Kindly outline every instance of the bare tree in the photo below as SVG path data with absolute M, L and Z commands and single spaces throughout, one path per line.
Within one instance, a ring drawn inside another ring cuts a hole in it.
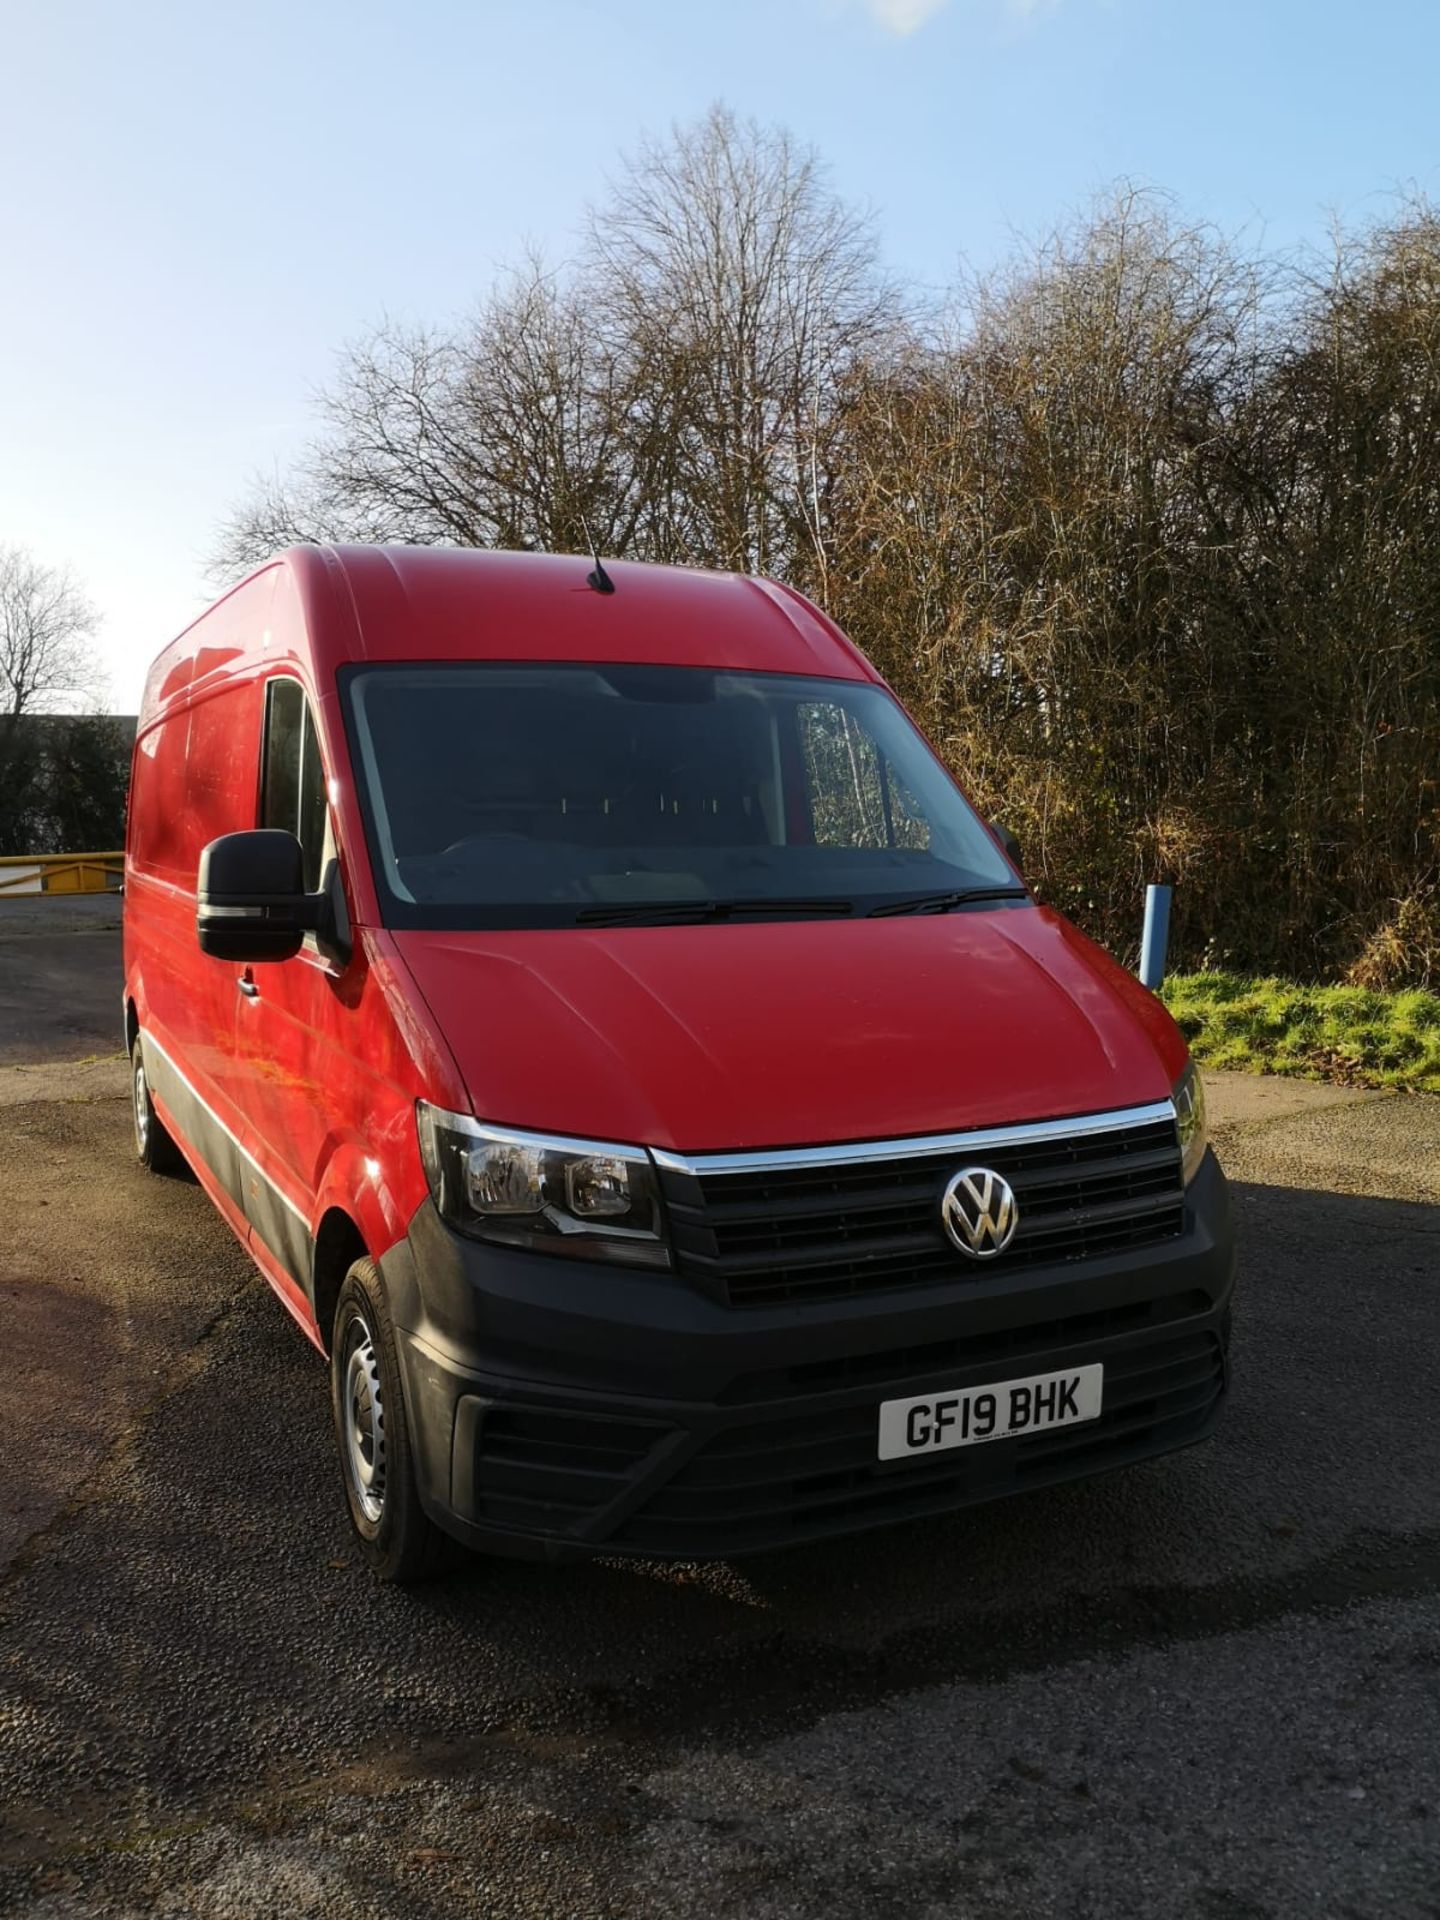
M 1059 901 L 1118 946 L 1128 941 L 1138 889 L 1147 878 L 1182 879 L 1182 914 L 1203 900 L 1255 836 L 1226 776 L 1225 756 L 1250 687 L 1235 604 L 1238 414 L 1262 367 L 1255 350 L 1255 273 L 1213 234 L 1178 221 L 1165 201 L 1123 189 L 984 280 L 961 288 L 944 331 L 897 366 L 857 381 L 835 514 L 838 614 L 920 713 L 954 766 L 1023 833 L 1031 870 Z
M 229 577 L 294 541 L 329 539 L 560 549 L 583 548 L 585 523 L 614 547 L 630 546 L 636 533 L 636 473 L 621 442 L 626 403 L 617 391 L 617 372 L 575 292 L 536 257 L 508 276 L 465 327 L 453 334 L 386 323 L 345 352 L 336 381 L 320 400 L 323 430 L 290 480 L 264 481 L 222 530 L 215 570 Z
M 448 420 L 458 373 L 458 349 L 429 331 L 384 324 L 342 353 L 338 378 L 317 400 L 323 428 L 292 474 L 258 479 L 249 498 L 221 528 L 211 568 L 220 579 L 234 578 L 287 545 L 318 541 L 480 543 L 484 536 L 478 523 L 466 515 L 462 487 L 455 472 Z
M 8 737 L 21 717 L 92 690 L 95 664 L 88 645 L 98 617 L 68 569 L 46 566 L 19 547 L 0 547 L 0 724 Z
M 827 512 L 835 434 L 846 373 L 883 341 L 897 322 L 898 298 L 878 270 L 874 222 L 836 197 L 813 150 L 797 146 L 784 129 L 764 129 L 716 105 L 700 123 L 645 145 L 625 160 L 606 200 L 590 212 L 584 276 L 589 305 L 619 365 L 628 367 L 633 460 L 644 476 L 644 545 L 659 557 L 692 559 L 754 572 L 804 571 L 823 586 L 828 554 Z
M 1336 234 L 1333 253 L 1303 284 L 1265 396 L 1270 471 L 1260 528 L 1269 581 L 1267 650 L 1284 693 L 1270 704 L 1265 748 L 1283 783 L 1272 786 L 1275 844 L 1286 848 L 1286 920 L 1321 963 L 1349 957 L 1354 978 L 1371 985 L 1440 981 L 1440 547 L 1435 532 L 1440 512 L 1440 208 L 1413 196 L 1364 231 Z
M 289 480 L 264 482 L 222 531 L 216 570 L 227 577 L 295 538 L 353 538 L 577 549 L 587 524 L 611 551 L 804 575 L 823 597 L 837 425 L 846 373 L 896 325 L 897 300 L 878 272 L 873 224 L 835 197 L 813 152 L 719 109 L 626 160 L 606 204 L 591 211 L 586 246 L 574 270 L 562 275 L 533 257 L 507 278 L 465 327 L 450 332 L 384 325 L 343 355 L 337 378 L 320 400 L 322 432 Z
M 878 268 L 872 223 L 835 196 L 814 153 L 721 109 L 624 159 L 567 271 L 528 260 L 459 328 L 382 327 L 347 353 L 321 405 L 321 432 L 295 473 L 262 486 L 225 533 L 226 572 L 295 539 L 347 538 L 580 550 L 589 526 L 609 552 L 781 574 L 816 595 L 881 666 L 981 803 L 1020 829 L 1032 873 L 1054 899 L 1120 952 L 1132 943 L 1140 884 L 1158 876 L 1179 882 L 1172 941 L 1184 960 L 1397 983 L 1440 979 L 1440 215 L 1420 200 L 1337 242 L 1334 261 L 1309 275 L 1234 247 L 1157 196 L 1121 188 L 982 279 L 961 284 L 943 316 L 901 301 Z

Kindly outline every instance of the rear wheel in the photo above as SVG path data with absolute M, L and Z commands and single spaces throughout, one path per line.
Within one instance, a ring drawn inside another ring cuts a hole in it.
M 332 1406 L 347 1502 L 360 1551 L 374 1572 L 383 1580 L 403 1584 L 430 1578 L 454 1564 L 461 1550 L 424 1514 L 416 1487 L 412 1446 L 402 1396 L 397 1345 L 382 1282 L 373 1262 L 365 1257 L 351 1266 L 337 1302 L 331 1349 Z
M 137 1159 L 146 1169 L 159 1175 L 174 1175 L 184 1171 L 186 1164 L 179 1148 L 156 1114 L 148 1085 L 142 1038 L 137 1034 L 131 1053 L 132 1118 Z

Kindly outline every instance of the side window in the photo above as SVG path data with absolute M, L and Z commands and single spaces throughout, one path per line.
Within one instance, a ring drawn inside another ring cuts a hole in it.
M 317 891 L 328 850 L 328 822 L 323 771 L 312 717 L 302 687 L 293 679 L 276 679 L 267 684 L 260 817 L 261 826 L 287 829 L 296 835 L 302 847 L 306 890 Z
M 931 848 L 930 822 L 916 797 L 896 774 L 870 734 L 847 708 L 835 701 L 802 702 L 795 711 L 816 844 L 823 846 L 874 849 L 894 847 L 921 852 Z

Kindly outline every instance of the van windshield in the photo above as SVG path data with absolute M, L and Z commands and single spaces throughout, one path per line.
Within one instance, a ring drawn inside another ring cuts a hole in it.
M 433 928 L 584 925 L 852 915 L 968 904 L 968 896 L 1026 898 L 994 842 L 894 700 L 874 684 L 671 666 L 476 663 L 345 668 L 342 693 L 378 887 L 388 925 Z

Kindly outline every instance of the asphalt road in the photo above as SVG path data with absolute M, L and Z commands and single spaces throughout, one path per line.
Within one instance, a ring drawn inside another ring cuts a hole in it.
M 1284 1916 L 1440 1916 L 1440 1134 L 1440 1100 L 1290 1101 L 1221 1131 L 1244 1234 L 1233 1406 L 1214 1443 L 1160 1464 L 933 1523 L 722 1568 L 472 1566 L 416 1594 L 377 1589 L 351 1557 L 328 1428 L 324 1373 L 197 1188 L 132 1168 L 120 1063 L 73 1064 L 85 1020 L 117 1002 L 115 935 L 79 930 L 65 970 L 33 964 L 0 926 L 0 1189 L 8 1231 L 0 1262 L 9 1440 L 0 1457 L 0 1909 L 44 1920 L 89 1916 L 499 1916 L 1073 1916 L 1256 1920 Z
M 112 1052 L 123 1043 L 121 1028 L 119 937 L 122 904 L 116 895 L 0 897 L 0 1071 L 17 1063 L 79 1059 Z

